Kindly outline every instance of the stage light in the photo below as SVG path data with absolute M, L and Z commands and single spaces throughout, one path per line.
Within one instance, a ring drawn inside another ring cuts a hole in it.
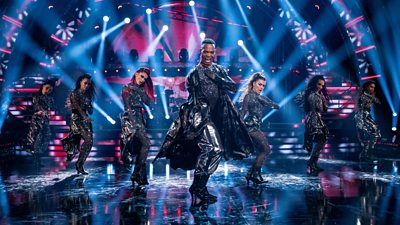
M 395 112 L 393 112 L 393 117 L 397 117 L 397 113 Z
M 139 58 L 139 54 L 137 49 L 133 49 L 129 52 L 130 60 L 134 63 L 136 63 L 137 62 Z
M 104 22 L 108 22 L 110 18 L 108 16 L 104 16 L 103 19 Z
M 165 119 L 169 120 L 167 119 L 170 119 L 170 117 L 171 116 L 167 115 L 166 114 Z
M 108 164 L 107 167 L 107 175 L 111 175 L 115 174 L 115 170 L 113 164 Z
M 193 7 L 195 5 L 195 1 L 189 1 L 189 5 Z
M 397 131 L 397 128 L 396 127 L 392 127 L 392 131 Z
M 155 59 L 159 62 L 164 62 L 164 53 L 163 49 L 157 49 L 155 52 L 155 56 L 154 54 Z
M 244 44 L 243 40 L 238 40 L 237 42 L 238 46 L 243 46 Z
M 169 28 L 168 25 L 163 25 L 162 30 L 164 31 L 168 31 Z
M 179 61 L 183 63 L 184 63 L 188 62 L 189 56 L 188 50 L 186 48 L 182 48 L 179 53 Z
M 146 10 L 146 14 L 150 15 L 152 13 L 152 9 L 148 8 Z
M 114 125 L 114 124 L 117 122 L 110 117 L 111 116 L 106 116 L 106 118 L 110 123 Z
M 125 18 L 124 20 L 125 24 L 129 24 L 130 22 L 130 18 Z
M 206 35 L 204 32 L 201 32 L 199 36 L 200 36 L 201 40 L 205 39 Z

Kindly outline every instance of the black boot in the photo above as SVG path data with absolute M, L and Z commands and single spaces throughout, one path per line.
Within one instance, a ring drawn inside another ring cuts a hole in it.
M 135 165 L 134 171 L 131 176 L 130 178 L 132 182 L 133 187 L 134 185 L 135 182 L 140 186 L 144 185 L 148 185 L 149 184 L 147 178 L 147 174 L 146 163 L 140 163 Z
M 269 182 L 267 181 L 266 181 L 262 178 L 261 173 L 261 168 L 255 168 L 253 165 L 252 167 L 249 171 L 245 177 L 247 182 L 247 185 L 249 185 L 251 180 L 254 184 L 261 184 Z
M 136 164 L 134 168 L 134 170 L 130 177 L 131 183 L 132 181 L 132 186 L 135 186 L 135 183 L 139 176 L 139 166 Z
M 88 158 L 89 152 L 90 151 L 81 151 L 79 155 L 78 159 L 76 163 L 76 169 L 78 174 L 86 175 L 89 173 L 84 170 L 83 165 L 85 163 L 87 156 Z
M 317 162 L 319 158 L 319 156 L 325 145 L 325 142 L 318 142 L 314 147 L 312 152 L 310 158 L 307 163 L 307 174 L 310 175 L 314 176 L 318 175 L 318 173 L 323 171 L 323 169 L 319 167 L 318 168 Z
M 85 171 L 83 167 L 83 163 L 78 163 L 77 161 L 76 166 L 77 174 L 80 175 L 80 174 L 84 175 L 88 175 L 88 172 Z
M 210 203 L 215 203 L 210 201 L 212 199 L 209 196 L 208 189 L 207 191 L 206 184 L 208 179 L 208 175 L 194 175 L 194 178 L 193 183 L 189 189 L 189 191 L 191 195 L 192 200 L 191 207 L 197 207 L 195 208 L 206 206 Z
M 318 173 L 323 171 L 323 169 L 319 167 L 318 167 L 317 163 L 318 157 L 313 156 L 312 155 L 307 163 L 307 173 L 310 175 L 318 175 Z

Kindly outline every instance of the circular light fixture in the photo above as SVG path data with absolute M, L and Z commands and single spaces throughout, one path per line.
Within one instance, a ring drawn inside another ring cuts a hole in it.
M 205 39 L 206 35 L 204 32 L 201 32 L 200 35 L 199 35 L 202 40 Z

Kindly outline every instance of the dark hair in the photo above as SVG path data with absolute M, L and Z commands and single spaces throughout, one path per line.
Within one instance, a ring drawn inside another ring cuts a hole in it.
M 49 85 L 53 87 L 53 89 L 55 85 L 55 81 L 54 79 L 51 79 L 44 81 L 41 85 L 38 91 L 39 94 L 42 95 L 42 90 L 45 85 Z
M 93 101 L 96 95 L 95 85 L 91 79 L 93 77 L 89 74 L 84 74 L 79 77 L 78 78 L 75 85 L 75 89 L 73 90 L 79 90 L 80 88 L 80 84 L 82 80 L 86 78 L 87 79 L 91 81 L 89 85 L 89 87 L 87 91 L 85 92 L 89 95 L 89 99 L 90 97 L 91 101 Z
M 317 89 L 317 84 L 319 80 L 323 80 L 325 84 L 321 90 L 321 91 L 324 96 L 326 101 L 329 101 L 329 96 L 327 92 L 325 79 L 324 78 L 322 75 L 318 75 L 313 77 L 312 78 L 308 83 L 305 91 L 304 102 L 304 108 L 305 112 L 309 112 L 310 106 L 308 100 L 308 96 Z
M 215 46 L 215 41 L 214 40 L 209 38 L 205 38 L 201 43 L 202 48 L 205 44 L 211 44 Z
M 135 74 L 138 73 L 143 72 L 147 74 L 149 78 L 145 79 L 144 88 L 147 95 L 154 101 L 155 101 L 154 93 L 154 89 L 152 80 L 150 75 L 151 71 L 150 69 L 145 67 L 141 67 L 134 73 L 131 79 L 131 82 L 134 84 L 136 84 L 135 78 Z
M 372 84 L 376 85 L 376 82 L 371 80 L 370 80 L 366 82 L 361 86 L 361 92 L 365 92 L 370 85 Z

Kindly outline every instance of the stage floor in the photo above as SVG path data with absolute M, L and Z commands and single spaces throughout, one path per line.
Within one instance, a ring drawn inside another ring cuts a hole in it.
M 15 156 L 1 159 L 0 200 L 0 224 L 186 224 L 356 224 L 400 224 L 400 181 L 397 171 L 397 161 L 389 159 L 379 159 L 369 163 L 359 163 L 355 154 L 345 154 L 320 160 L 320 165 L 326 170 L 315 177 L 308 177 L 305 172 L 306 156 L 297 157 L 293 155 L 274 157 L 274 153 L 266 162 L 263 168 L 264 177 L 270 182 L 262 186 L 247 185 L 244 177 L 253 159 L 223 162 L 211 177 L 208 186 L 210 192 L 218 196 L 218 202 L 201 211 L 190 210 L 190 196 L 188 189 L 193 178 L 193 173 L 180 170 L 175 171 L 169 168 L 166 160 L 161 160 L 150 166 L 151 158 L 148 162 L 149 184 L 146 188 L 132 187 L 129 178 L 130 172 L 123 168 L 116 158 L 90 158 L 85 167 L 90 174 L 86 176 L 76 176 L 75 163 L 67 165 L 64 158 L 44 157 L 37 159 L 27 156 Z

